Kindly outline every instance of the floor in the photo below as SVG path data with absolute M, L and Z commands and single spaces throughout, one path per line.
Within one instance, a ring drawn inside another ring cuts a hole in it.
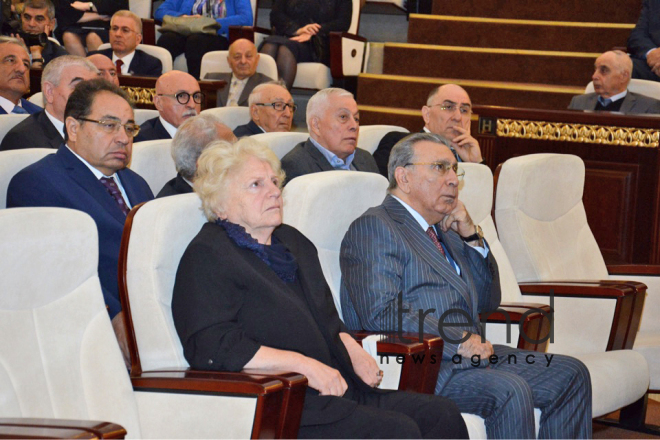
M 596 423 L 594 423 L 593 438 L 596 439 L 637 439 L 660 438 L 660 429 L 658 436 L 649 435 L 617 428 L 610 427 Z M 652 425 L 660 426 L 660 402 L 649 399 L 647 412 L 646 423 Z M 610 418 L 616 418 L 617 414 L 613 413 Z

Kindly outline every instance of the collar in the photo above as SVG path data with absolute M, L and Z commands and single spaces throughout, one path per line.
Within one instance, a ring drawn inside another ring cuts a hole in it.
M 189 185 L 190 185 L 191 188 L 194 188 L 193 183 L 194 182 L 192 182 L 181 175 L 181 178 Z
M 111 174 L 113 175 L 108 176 L 104 175 L 101 171 L 97 169 L 88 162 L 69 147 L 68 144 L 64 144 L 75 157 L 76 157 L 93 173 L 97 180 L 99 180 L 103 177 L 110 177 L 117 181 L 117 177 L 116 173 Z
M 60 121 L 52 115 L 46 110 L 44 109 L 45 114 L 63 138 L 65 137 L 64 134 L 64 123 Z
M 237 84 L 246 84 L 247 82 L 250 78 L 249 76 L 241 80 L 234 76 L 233 72 L 231 76 L 230 84 L 230 86 L 233 81 L 236 81 Z
M 422 228 L 424 232 L 428 229 L 430 225 L 428 223 L 416 210 L 406 203 L 399 198 L 391 194 L 389 195 L 396 200 L 409 212 Z
M 619 100 L 624 98 L 627 94 L 628 93 L 627 89 L 622 92 L 618 94 L 614 95 L 609 98 L 607 98 L 611 100 L 611 102 L 615 102 Z M 599 100 L 602 99 L 599 95 Z
M 173 139 L 178 129 L 168 122 L 161 116 L 159 116 L 160 121 L 168 133 L 171 137 Z
M 15 106 L 17 105 L 22 107 L 22 103 L 20 99 L 19 99 L 18 103 L 14 103 L 7 99 L 7 98 L 0 96 L 0 107 L 5 110 L 6 114 L 11 114 Z
M 336 154 L 330 151 L 322 146 L 314 139 L 310 135 L 309 139 L 311 142 L 328 161 L 333 168 L 338 169 L 349 170 L 355 156 L 355 152 L 350 155 L 344 160 L 340 159 Z
M 114 65 L 119 58 L 123 61 L 122 70 L 126 69 L 126 73 L 122 72 L 120 73 L 123 74 L 131 74 L 128 70 L 129 67 L 135 55 L 135 49 L 134 51 L 127 55 L 121 58 L 118 57 L 113 50 L 112 57 L 112 61 Z

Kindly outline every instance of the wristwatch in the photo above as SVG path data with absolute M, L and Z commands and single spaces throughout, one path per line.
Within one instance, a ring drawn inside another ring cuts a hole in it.
M 484 237 L 482 229 L 479 225 L 475 225 L 475 233 L 467 237 L 461 237 L 464 242 L 479 241 L 479 246 L 483 246 L 483 239 Z

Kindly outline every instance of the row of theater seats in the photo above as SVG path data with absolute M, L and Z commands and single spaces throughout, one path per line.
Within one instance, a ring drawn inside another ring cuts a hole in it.
M 3 369 L 0 373 L 1 417 L 39 417 L 107 420 L 125 427 L 131 437 L 295 437 L 306 380 L 296 373 L 214 373 L 189 371 L 171 316 L 171 297 L 177 265 L 187 245 L 206 221 L 199 209 L 201 201 L 193 194 L 158 199 L 136 207 L 127 218 L 120 262 L 121 294 L 129 325 L 132 365 L 130 379 L 126 374 L 103 305 L 96 269 L 97 242 L 95 225 L 84 213 L 52 208 L 0 210 L 0 246 L 5 246 L 2 266 L 4 295 L 0 295 L 0 335 L 12 335 L 0 340 Z M 578 356 L 589 368 L 593 387 L 593 417 L 598 417 L 630 404 L 643 402 L 649 385 L 649 366 L 660 345 L 630 351 L 636 336 L 646 286 L 633 282 L 586 281 L 518 284 L 526 268 L 565 262 L 576 266 L 577 251 L 587 248 L 599 253 L 588 227 L 581 200 L 585 165 L 576 156 L 543 154 L 519 157 L 506 162 L 500 170 L 495 208 L 498 231 L 491 216 L 493 201 L 493 175 L 485 165 L 461 164 L 467 173 L 459 193 L 474 220 L 482 227 L 499 266 L 505 307 L 514 322 L 521 318 L 527 334 L 548 324 L 539 312 L 525 317 L 521 299 L 554 307 L 554 335 L 548 351 Z M 388 182 L 380 175 L 369 173 L 334 171 L 302 176 L 290 182 L 284 190 L 284 222 L 300 229 L 317 246 L 322 267 L 337 303 L 341 276 L 338 263 L 341 239 L 352 221 L 369 207 L 382 203 Z M 431 392 L 438 369 L 424 364 L 410 378 L 389 364 L 390 387 Z M 486 329 L 489 340 L 545 352 L 546 344 L 530 344 L 514 327 L 512 340 L 507 341 L 503 316 L 493 316 Z M 379 343 L 378 353 L 429 353 L 440 349 L 438 337 L 403 347 Z M 472 439 L 486 437 L 482 419 L 465 414 Z M 648 297 L 641 333 L 654 330 L 649 308 L 657 307 L 656 298 Z M 539 233 L 549 241 L 539 245 Z M 558 185 L 556 175 L 568 176 Z M 331 203 L 323 194 L 333 193 Z

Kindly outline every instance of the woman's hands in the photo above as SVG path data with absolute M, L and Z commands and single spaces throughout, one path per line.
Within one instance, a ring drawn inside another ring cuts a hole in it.
M 380 369 L 374 358 L 365 351 L 360 344 L 355 341 L 352 336 L 346 333 L 340 333 L 340 337 L 348 352 L 355 372 L 366 384 L 372 387 L 375 387 L 379 385 L 383 378 L 383 373 Z
M 297 30 L 295 36 L 290 38 L 291 40 L 296 41 L 302 43 L 310 40 L 312 36 L 317 34 L 321 30 L 321 25 L 316 23 L 312 23 L 302 27 Z
M 343 396 L 347 389 L 347 383 L 341 375 L 339 371 L 311 358 L 305 357 L 299 372 L 306 376 L 310 387 L 319 391 L 320 395 L 331 396 Z

